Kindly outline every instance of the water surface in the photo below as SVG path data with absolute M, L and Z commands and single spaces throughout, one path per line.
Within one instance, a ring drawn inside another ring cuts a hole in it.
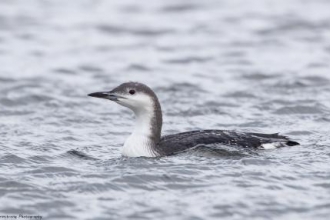
M 329 135 L 330 109 L 330 2 L 323 0 L 308 1 L 302 0 L 258 0 L 248 3 L 242 0 L 210 1 L 179 1 L 87 0 L 81 1 L 1 0 L 0 8 L 0 215 L 41 215 L 45 219 L 274 219 L 328 219 L 330 212 L 330 140 Z M 154 159 L 121 157 L 120 148 L 132 129 L 132 114 L 127 110 L 110 102 L 86 97 L 88 93 L 111 89 L 124 81 L 138 81 L 149 85 L 158 94 L 164 113 L 163 134 L 199 129 L 230 129 L 268 133 L 280 132 L 300 142 L 301 146 L 265 151 L 238 151 L 199 149 L 175 156 Z

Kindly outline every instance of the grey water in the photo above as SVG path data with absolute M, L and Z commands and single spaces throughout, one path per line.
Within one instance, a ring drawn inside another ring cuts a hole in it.
M 0 215 L 19 215 L 40 216 L 44 219 L 243 219 L 329 219 L 330 207 L 330 0 L 256 0 L 252 1 L 236 0 L 217 1 L 175 0 L 136 1 L 132 0 L 86 0 L 78 1 L 56 0 L 0 0 Z M 163 135 L 198 129 L 228 129 L 267 133 L 279 132 L 302 144 L 297 146 L 265 151 L 220 150 L 200 148 L 173 156 L 153 159 L 143 158 L 126 158 L 121 156 L 120 149 L 132 129 L 133 117 L 131 112 L 111 102 L 87 97 L 88 93 L 111 89 L 125 81 L 138 81 L 149 85 L 157 94 L 161 102 L 164 116 Z

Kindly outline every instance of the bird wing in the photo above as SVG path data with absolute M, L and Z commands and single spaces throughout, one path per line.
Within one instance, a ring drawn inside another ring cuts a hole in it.
M 273 143 L 279 143 L 282 145 L 286 145 L 291 146 L 299 144 L 299 143 L 290 140 L 285 136 L 279 135 L 278 133 L 274 134 L 247 133 L 241 132 L 220 130 L 199 130 L 195 131 L 186 132 L 164 136 L 161 139 L 156 149 L 162 152 L 159 152 L 166 155 L 174 154 L 178 152 L 183 151 L 196 146 L 202 145 L 219 144 L 231 146 L 237 146 L 247 148 L 259 148 L 262 144 Z

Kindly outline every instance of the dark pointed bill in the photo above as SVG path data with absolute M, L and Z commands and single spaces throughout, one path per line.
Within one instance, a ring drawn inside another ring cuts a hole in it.
M 99 98 L 108 99 L 112 101 L 118 101 L 119 96 L 116 95 L 112 93 L 108 92 L 96 92 L 88 94 L 88 96 Z

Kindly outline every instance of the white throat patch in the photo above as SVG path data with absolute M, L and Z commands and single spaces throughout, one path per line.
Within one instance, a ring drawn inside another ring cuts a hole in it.
M 132 109 L 135 114 L 136 120 L 133 133 L 126 140 L 122 150 L 122 155 L 130 157 L 154 157 L 158 156 L 156 152 L 153 149 L 155 143 L 151 140 L 152 135 L 152 131 L 151 122 L 154 116 L 153 105 L 151 100 L 146 99 L 145 101 L 149 102 L 148 105 L 142 106 L 144 107 Z

